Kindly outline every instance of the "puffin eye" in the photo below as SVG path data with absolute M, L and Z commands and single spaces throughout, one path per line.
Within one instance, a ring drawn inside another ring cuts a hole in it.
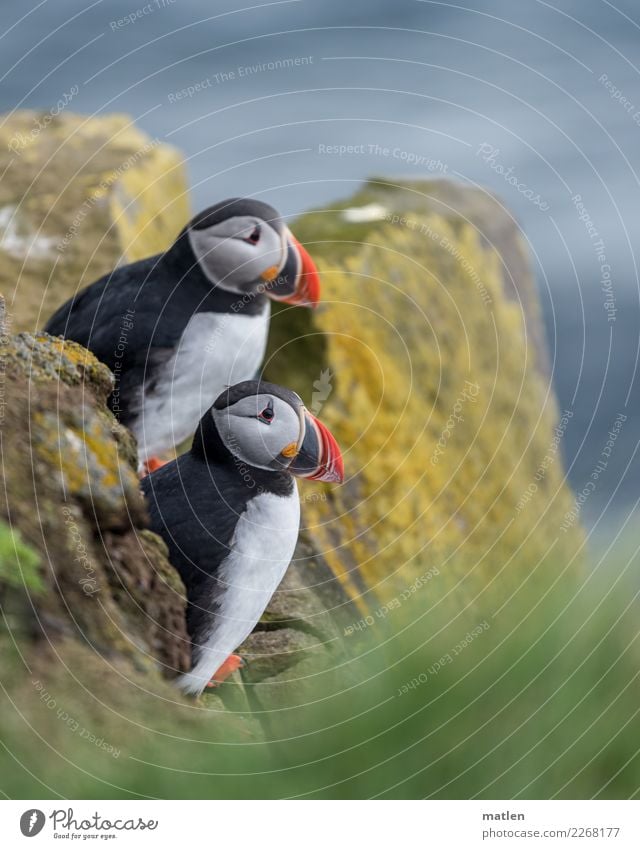
M 257 418 L 264 423 L 269 424 L 273 421 L 275 415 L 273 407 L 271 400 L 268 405 L 258 414 Z
M 254 229 L 246 240 L 248 242 L 254 245 L 258 243 L 260 239 L 261 234 L 261 230 L 260 225 L 255 225 Z

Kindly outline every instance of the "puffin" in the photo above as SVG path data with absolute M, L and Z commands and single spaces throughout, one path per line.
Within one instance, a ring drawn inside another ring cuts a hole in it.
M 44 326 L 47 333 L 80 343 L 111 369 L 116 380 L 108 403 L 115 416 L 134 433 L 137 440 L 141 474 L 159 466 L 159 458 L 194 434 L 199 421 L 225 387 L 257 376 L 264 357 L 270 318 L 270 299 L 301 306 L 317 306 L 321 285 L 315 264 L 273 207 L 257 199 L 231 198 L 206 209 L 192 219 L 165 253 L 119 267 L 81 291 L 59 308 Z
M 253 630 L 291 563 L 299 532 L 300 506 L 296 478 L 341 483 L 344 477 L 344 463 L 338 444 L 328 428 L 307 410 L 299 396 L 287 388 L 257 379 L 227 387 L 201 419 L 190 450 L 146 476 L 141 482 L 152 529 L 163 538 L 169 548 L 169 560 L 180 574 L 187 591 L 187 628 L 191 642 L 191 669 L 175 680 L 184 693 L 198 696 L 208 686 L 216 686 L 243 664 L 241 658 L 233 653 Z

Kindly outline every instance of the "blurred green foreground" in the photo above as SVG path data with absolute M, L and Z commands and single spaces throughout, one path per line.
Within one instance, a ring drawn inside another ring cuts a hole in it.
M 126 688 L 126 700 L 110 694 L 108 708 L 91 694 L 92 669 L 36 670 L 30 677 L 6 639 L 2 669 L 17 685 L 3 695 L 0 788 L 8 797 L 325 798 L 591 798 L 626 798 L 638 793 L 640 782 L 639 662 L 637 560 L 618 555 L 575 580 L 545 565 L 534 573 L 499 611 L 477 598 L 472 612 L 447 613 L 426 585 L 400 606 L 345 629 L 351 657 L 343 691 L 326 691 L 324 673 L 318 673 L 315 700 L 273 711 L 266 719 L 271 732 L 267 743 L 250 742 L 251 715 L 236 713 L 233 739 L 217 737 L 218 696 L 204 698 L 199 705 L 172 704 L 169 686 L 165 698 Z M 233 711 L 233 682 L 219 692 Z

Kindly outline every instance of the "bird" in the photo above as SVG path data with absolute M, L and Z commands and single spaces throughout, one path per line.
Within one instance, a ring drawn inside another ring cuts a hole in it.
M 76 294 L 53 314 L 43 329 L 50 334 L 79 342 L 112 370 L 115 382 L 108 403 L 117 419 L 135 433 L 141 472 L 153 470 L 160 464 L 159 458 L 193 435 L 200 419 L 225 386 L 257 377 L 264 357 L 270 318 L 270 299 L 301 306 L 316 307 L 320 296 L 320 278 L 313 260 L 272 206 L 252 198 L 230 198 L 206 209 L 191 220 L 166 252 L 117 268 Z
M 141 482 L 152 529 L 163 538 L 168 547 L 170 562 L 178 571 L 187 590 L 187 628 L 191 642 L 191 669 L 177 678 L 177 686 L 186 694 L 197 696 L 209 685 L 216 686 L 242 663 L 233 653 L 252 631 L 280 583 L 292 559 L 299 532 L 300 506 L 296 477 L 341 484 L 344 478 L 344 462 L 337 442 L 327 427 L 306 409 L 300 397 L 289 389 L 262 380 L 243 381 L 223 391 L 200 421 L 190 450 L 146 476 Z

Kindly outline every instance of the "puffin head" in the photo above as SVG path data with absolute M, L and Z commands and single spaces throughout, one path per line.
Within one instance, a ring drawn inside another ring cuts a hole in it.
M 293 304 L 313 307 L 318 304 L 320 293 L 320 280 L 315 264 L 303 246 L 297 241 L 276 210 L 267 204 L 253 199 L 233 198 L 206 209 L 193 218 L 181 235 L 186 235 L 196 260 L 208 280 L 214 285 L 242 296 L 263 291 L 271 298 Z
M 341 483 L 344 478 L 344 464 L 338 444 L 328 428 L 308 411 L 297 394 L 283 387 L 266 382 L 253 380 L 239 383 L 226 389 L 218 398 L 201 423 L 199 439 L 206 443 L 208 427 L 212 422 L 219 438 L 230 453 L 240 462 L 257 468 L 275 472 L 287 471 L 295 476 L 321 481 Z M 201 447 L 206 451 L 206 444 Z

